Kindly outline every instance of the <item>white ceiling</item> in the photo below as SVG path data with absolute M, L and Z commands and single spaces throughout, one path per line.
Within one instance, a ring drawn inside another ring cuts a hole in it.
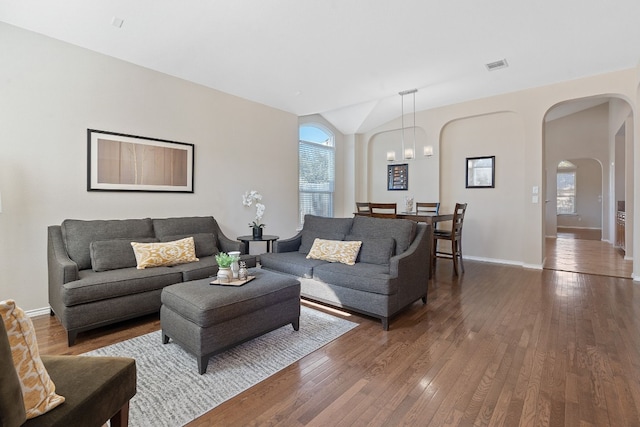
M 640 0 L 542 0 L 525 2 L 510 0 L 185 0 L 0 0 L 0 20 L 23 28 L 302 116 L 319 112 L 345 134 L 365 132 L 400 115 L 400 91 L 416 88 L 417 111 L 449 104 L 637 66 L 640 55 Z M 484 64 L 506 58 L 510 67 L 488 73 Z M 121 29 L 111 25 L 114 17 L 124 20 Z

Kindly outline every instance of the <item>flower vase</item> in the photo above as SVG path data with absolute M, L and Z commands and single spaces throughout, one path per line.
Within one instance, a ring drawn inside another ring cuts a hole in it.
M 256 239 L 261 239 L 263 234 L 263 231 L 261 227 L 253 227 L 253 238 Z

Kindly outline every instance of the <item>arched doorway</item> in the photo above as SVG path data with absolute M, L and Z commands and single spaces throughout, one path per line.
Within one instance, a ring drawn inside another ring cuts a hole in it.
M 625 195 L 632 191 L 633 181 L 623 179 L 627 172 L 625 167 L 627 151 L 623 148 L 621 156 L 616 147 L 616 129 L 631 118 L 631 108 L 625 101 L 609 96 L 602 96 L 564 102 L 549 109 L 545 118 L 544 135 L 546 181 L 545 192 L 545 268 L 626 277 L 630 277 L 632 272 L 632 261 L 624 261 L 625 253 L 616 247 L 616 231 L 615 224 L 618 201 L 625 201 Z M 626 141 L 628 148 L 632 149 L 632 141 Z M 574 179 L 572 186 L 566 183 Z M 568 181 L 558 185 L 564 178 Z M 622 173 L 622 180 L 617 178 Z

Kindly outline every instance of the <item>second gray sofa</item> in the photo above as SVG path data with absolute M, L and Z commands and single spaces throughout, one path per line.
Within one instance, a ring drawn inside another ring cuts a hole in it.
M 329 218 L 306 215 L 303 229 L 292 238 L 275 242 L 274 251 L 260 256 L 262 268 L 296 276 L 301 284 L 301 297 L 363 313 L 380 319 L 384 330 L 388 330 L 390 317 L 420 299 L 426 303 L 430 263 L 430 234 L 429 225 L 401 219 L 386 219 L 358 216 L 351 218 Z M 355 265 L 306 258 L 316 238 L 328 240 L 355 240 L 363 242 Z

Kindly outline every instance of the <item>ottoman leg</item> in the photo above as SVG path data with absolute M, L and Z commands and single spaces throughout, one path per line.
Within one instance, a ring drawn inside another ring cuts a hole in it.
M 292 322 L 292 326 L 295 331 L 298 331 L 299 329 L 299 318 L 296 319 L 296 320 Z
M 208 366 L 209 356 L 198 356 L 197 359 L 198 371 L 200 375 L 204 374 L 206 371 Z

